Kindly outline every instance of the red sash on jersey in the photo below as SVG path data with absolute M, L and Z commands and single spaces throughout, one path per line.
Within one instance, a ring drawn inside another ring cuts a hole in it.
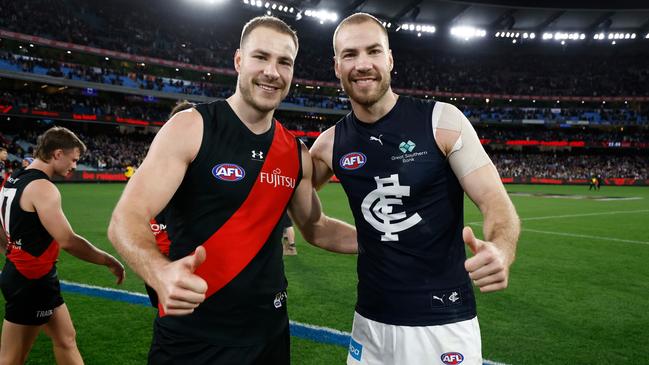
M 154 218 L 150 220 L 150 225 L 155 237 L 158 248 L 161 253 L 166 256 L 169 256 L 170 246 L 170 240 L 168 236 L 167 229 L 162 227 L 163 225 L 159 223 Z
M 290 177 L 296 184 L 300 168 L 297 151 L 297 142 L 292 134 L 282 127 L 279 123 L 275 122 L 276 126 L 273 140 L 261 170 L 247 198 L 227 222 L 202 245 L 206 250 L 206 260 L 197 269 L 195 273 L 206 281 L 208 285 L 206 297 L 211 296 L 230 282 L 248 265 L 261 249 L 278 223 L 296 187 L 291 188 L 268 183 L 268 179 L 262 180 L 262 173 L 266 177 L 274 175 Z M 160 304 L 160 316 L 165 315 Z
M 12 247 L 7 257 L 14 265 L 19 272 L 28 279 L 37 279 L 42 277 L 48 273 L 56 262 L 59 254 L 59 245 L 54 239 L 52 241 L 46 250 L 39 256 L 34 256 L 23 250 L 11 243 Z

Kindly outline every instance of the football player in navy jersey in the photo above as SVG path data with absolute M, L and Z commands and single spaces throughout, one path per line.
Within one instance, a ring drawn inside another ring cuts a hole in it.
M 380 21 L 368 14 L 359 13 L 342 20 L 333 36 L 335 74 L 350 99 L 352 111 L 320 136 L 311 148 L 314 164 L 314 186 L 318 187 L 327 182 L 334 172 L 346 192 L 358 232 L 358 294 L 347 364 L 396 364 L 421 365 L 439 362 L 445 363 L 482 364 L 480 335 L 472 283 L 483 293 L 506 289 L 520 229 L 518 217 L 495 169 L 467 118 L 453 105 L 401 96 L 394 93 L 390 87 L 393 61 L 386 30 Z M 484 240 L 478 239 L 463 221 L 463 198 L 465 193 L 478 206 L 484 217 Z M 474 254 L 466 260 L 465 243 Z
M 236 91 L 231 97 L 179 112 L 169 120 L 156 136 L 143 163 L 128 183 L 111 219 L 108 236 L 127 263 L 158 293 L 160 310 L 154 324 L 154 334 L 148 361 L 152 364 L 267 364 L 280 365 L 290 363 L 290 340 L 288 327 L 286 281 L 283 268 L 280 219 L 286 208 L 306 240 L 315 245 L 334 252 L 357 253 L 356 232 L 352 226 L 323 215 L 318 198 L 311 184 L 312 162 L 307 148 L 273 118 L 274 111 L 289 91 L 298 45 L 297 35 L 281 19 L 265 16 L 255 18 L 244 26 L 234 63 L 238 76 Z M 168 258 L 158 251 L 148 222 L 167 206 L 167 227 L 171 244 Z
M 38 334 L 42 330 L 52 339 L 55 358 L 58 364 L 83 364 L 82 359 L 76 344 L 76 334 L 70 315 L 61 295 L 56 266 L 60 247 L 81 260 L 107 267 L 117 278 L 117 284 L 121 283 L 124 277 L 124 269 L 120 262 L 111 255 L 97 248 L 73 231 L 61 208 L 61 195 L 51 179 L 54 175 L 65 176 L 75 168 L 80 155 L 86 148 L 74 133 L 63 127 L 53 127 L 40 136 L 35 151 L 35 160 L 24 169 L 17 171 L 9 177 L 2 188 L 0 218 L 2 225 L 0 232 L 0 249 L 7 257 L 0 279 L 0 285 L 6 301 L 0 349 L 0 364 L 23 364 Z

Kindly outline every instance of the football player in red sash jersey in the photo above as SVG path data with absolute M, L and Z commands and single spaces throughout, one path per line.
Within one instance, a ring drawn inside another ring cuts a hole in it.
M 291 363 L 286 302 L 286 281 L 283 271 L 280 218 L 286 208 L 306 240 L 317 246 L 334 252 L 357 253 L 356 231 L 352 226 L 324 215 L 318 198 L 311 184 L 312 161 L 307 148 L 272 118 L 274 111 L 290 90 L 298 44 L 296 33 L 278 18 L 264 16 L 253 19 L 244 26 L 239 47 L 234 56 L 234 66 L 239 75 L 235 93 L 226 100 L 200 105 L 177 114 L 169 120 L 156 136 L 143 163 L 128 183 L 111 219 L 108 235 L 122 257 L 158 293 L 160 314 L 154 326 L 154 336 L 148 360 L 150 364 L 218 364 L 222 363 L 283 365 Z M 168 226 L 171 243 L 169 259 L 159 252 L 148 222 L 169 204 L 170 216 Z
M 117 284 L 121 283 L 124 277 L 124 266 L 111 255 L 97 248 L 73 231 L 62 210 L 60 193 L 50 179 L 55 175 L 65 176 L 75 168 L 80 155 L 87 147 L 67 128 L 53 127 L 39 137 L 35 152 L 35 160 L 26 168 L 16 172 L 8 178 L 2 189 L 0 218 L 2 225 L 0 232 L 0 246 L 7 257 L 0 279 L 0 285 L 6 302 L 0 349 L 0 364 L 22 364 L 39 332 L 43 330 L 52 340 L 56 362 L 60 364 L 82 364 L 83 360 L 76 345 L 75 330 L 68 310 L 62 299 L 55 265 L 60 248 L 82 260 L 107 267 L 117 278 Z

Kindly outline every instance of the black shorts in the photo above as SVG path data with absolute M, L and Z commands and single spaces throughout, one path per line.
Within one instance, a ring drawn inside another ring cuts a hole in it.
M 170 339 L 162 338 L 158 331 L 154 331 L 152 343 L 148 359 L 148 365 L 183 365 L 187 364 L 196 365 L 290 365 L 290 337 L 289 328 L 287 323 L 285 330 L 264 344 L 249 346 L 234 347 L 230 346 L 222 346 L 186 339 Z
M 14 265 L 7 260 L 0 276 L 0 284 L 1 290 L 6 302 L 5 307 L 5 319 L 10 322 L 22 325 L 42 325 L 47 323 L 53 314 L 53 310 L 64 303 L 60 290 L 60 285 L 55 267 L 44 276 L 38 279 L 28 279 L 18 272 Z

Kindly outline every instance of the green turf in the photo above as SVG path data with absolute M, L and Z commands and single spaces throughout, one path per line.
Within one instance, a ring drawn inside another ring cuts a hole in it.
M 482 331 L 484 358 L 514 364 L 649 364 L 649 262 L 649 188 L 604 186 L 601 191 L 590 191 L 584 186 L 553 186 L 509 185 L 508 189 L 523 221 L 523 229 L 516 262 L 512 269 L 509 288 L 505 292 L 477 295 L 479 317 Z M 285 258 L 289 289 L 289 312 L 292 320 L 347 331 L 351 329 L 356 284 L 355 257 L 329 253 L 307 245 L 298 235 L 298 255 Z M 79 345 L 87 364 L 144 364 L 150 338 L 153 309 L 73 294 L 64 293 L 77 329 Z M 64 209 L 75 229 L 98 246 L 114 252 L 105 235 L 110 213 L 123 187 L 119 184 L 91 185 L 59 185 L 63 195 Z M 343 364 L 346 354 L 345 348 L 293 338 L 292 354 L 293 364 Z M 65 280 L 114 287 L 113 279 L 105 268 L 81 262 L 63 253 L 59 263 L 60 277 Z M 320 192 L 325 211 L 331 215 L 351 222 L 351 215 L 340 185 L 329 185 Z M 53 360 L 48 340 L 41 336 L 32 350 L 29 364 L 52 364 Z M 481 237 L 479 211 L 467 200 L 465 218 Z M 122 289 L 143 292 L 142 283 L 130 270 Z M 602 197 L 639 197 L 639 200 L 593 200 Z M 564 197 L 546 197 L 540 194 L 552 194 Z M 566 199 L 569 195 L 580 199 Z

